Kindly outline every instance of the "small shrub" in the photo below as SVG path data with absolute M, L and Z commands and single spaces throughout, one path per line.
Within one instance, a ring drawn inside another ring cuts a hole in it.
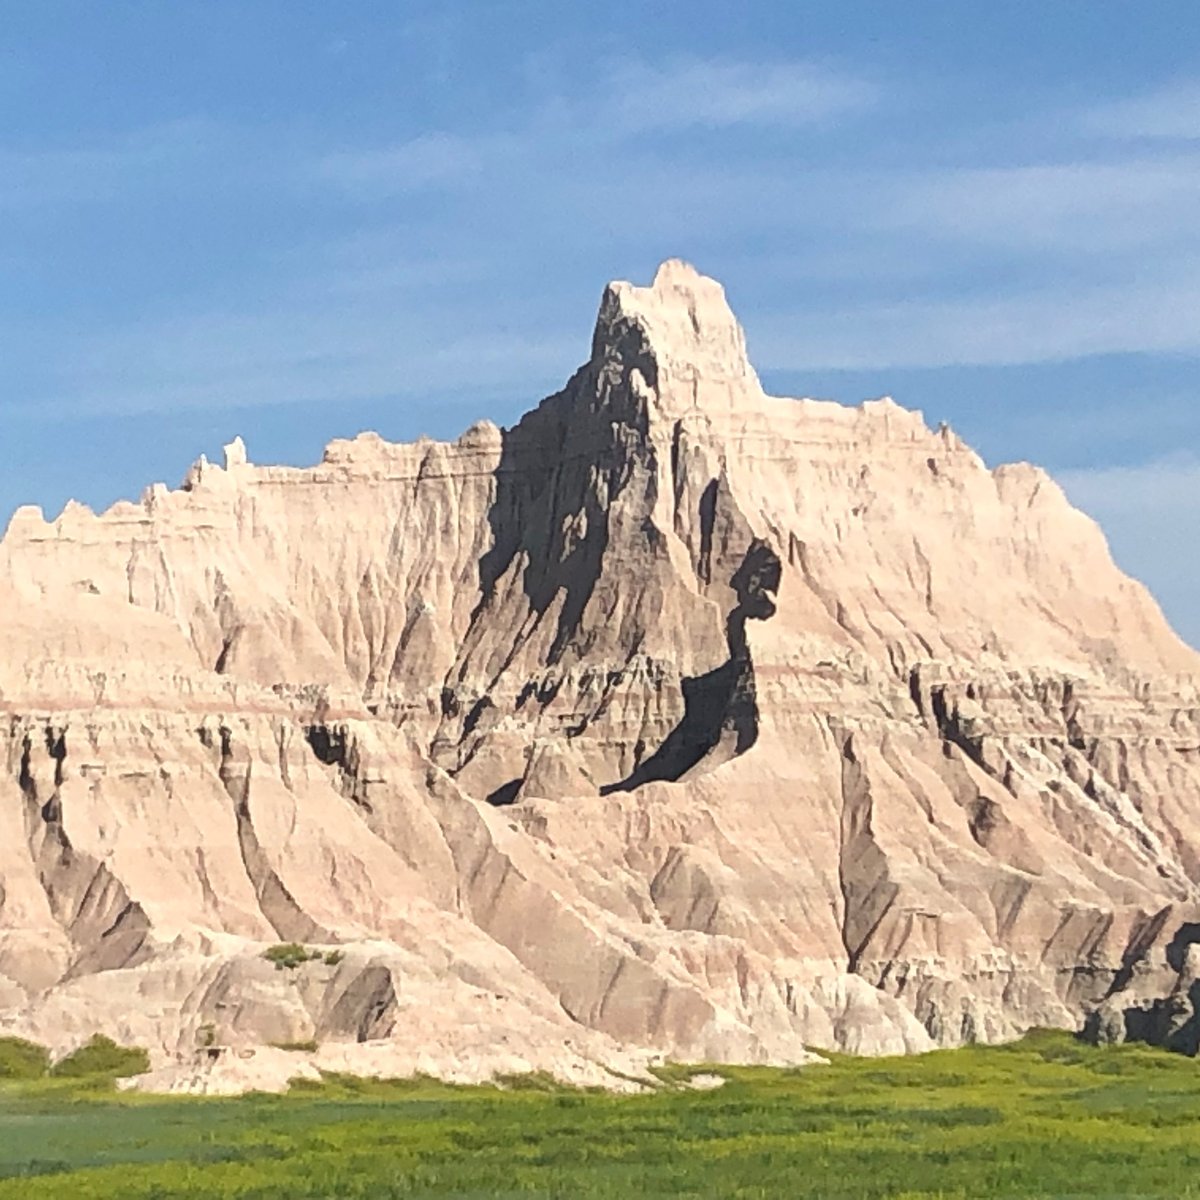
M 306 1040 L 275 1042 L 269 1043 L 272 1047 L 280 1050 L 292 1052 L 316 1052 L 319 1048 L 319 1043 L 315 1040 L 310 1039 Z
M 299 943 L 291 942 L 274 945 L 270 947 L 263 953 L 263 957 L 274 964 L 277 970 L 294 970 L 305 962 L 321 957 L 321 951 L 311 950 Z
M 149 1055 L 143 1048 L 121 1046 L 106 1036 L 97 1034 L 88 1042 L 54 1065 L 50 1073 L 56 1077 L 71 1078 L 99 1077 L 120 1078 L 141 1074 L 149 1070 Z
M 49 1067 L 49 1053 L 46 1048 L 23 1039 L 12 1037 L 0 1037 L 0 1079 L 36 1079 L 45 1075 Z
M 345 955 L 341 950 L 333 950 L 326 953 L 323 958 L 325 965 L 331 966 L 335 966 L 341 963 L 344 959 Z

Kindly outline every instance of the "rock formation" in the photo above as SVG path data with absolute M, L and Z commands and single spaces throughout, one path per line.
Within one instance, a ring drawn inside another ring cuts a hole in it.
M 719 284 L 668 261 L 648 289 L 617 282 L 605 290 L 588 362 L 509 431 L 481 421 L 453 443 L 390 444 L 371 434 L 331 444 L 315 468 L 257 467 L 238 438 L 218 466 L 201 458 L 176 492 L 159 485 L 99 516 L 74 503 L 50 523 L 34 508 L 16 512 L 0 549 L 0 1028 L 66 1048 L 98 1030 L 152 1048 L 163 1086 L 205 1086 L 206 1061 L 248 1061 L 264 1043 L 320 1043 L 309 1064 L 467 1078 L 539 1067 L 590 1082 L 649 1057 L 794 1062 L 821 1047 L 879 1054 L 1014 1037 L 1032 1025 L 1078 1026 L 1171 991 L 1200 929 L 1200 657 L 1173 634 L 1147 591 L 1115 568 L 1100 530 L 1033 466 L 987 467 L 958 437 L 885 399 L 858 406 L 765 396 Z M 279 969 L 262 952 L 289 941 L 323 954 Z

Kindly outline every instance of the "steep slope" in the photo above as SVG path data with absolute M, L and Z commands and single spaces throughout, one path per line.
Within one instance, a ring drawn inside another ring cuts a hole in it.
M 331 444 L 314 469 L 255 467 L 235 441 L 222 468 L 200 460 L 177 492 L 159 486 L 99 517 L 73 504 L 54 523 L 20 509 L 0 546 L 0 740 L 0 1026 L 66 1045 L 100 1027 L 190 1064 L 196 1047 L 321 1039 L 319 1061 L 472 1073 L 536 1066 L 594 1079 L 601 1063 L 634 1066 L 646 1055 L 800 1061 L 810 1046 L 881 1052 L 1012 1036 L 1033 1024 L 1069 1025 L 1173 985 L 1196 916 L 1200 861 L 1200 658 L 1170 631 L 1149 594 L 1114 567 L 1099 529 L 1034 467 L 987 468 L 957 437 L 884 399 L 855 408 L 764 396 L 719 285 L 672 261 L 647 289 L 613 283 L 604 294 L 588 363 L 509 431 L 481 422 L 452 444 L 390 445 L 372 434 Z M 287 972 L 262 960 L 264 944 L 292 940 L 344 951 Z

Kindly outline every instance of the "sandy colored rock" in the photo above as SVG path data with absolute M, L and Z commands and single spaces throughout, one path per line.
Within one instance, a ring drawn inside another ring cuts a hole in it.
M 30 507 L 14 514 L 0 550 L 0 1028 L 67 1049 L 99 1030 L 153 1050 L 153 1086 L 205 1091 L 279 1083 L 289 1070 L 424 1071 L 460 1080 L 537 1069 L 585 1082 L 637 1078 L 655 1058 L 802 1063 L 816 1047 L 878 1054 L 1013 1037 L 1033 1025 L 1079 1026 L 1094 1008 L 1109 1014 L 1191 986 L 1180 947 L 1200 938 L 1200 657 L 1173 634 L 1148 592 L 1115 568 L 1100 530 L 1033 466 L 987 467 L 958 437 L 885 399 L 857 406 L 765 396 L 719 284 L 670 261 L 647 289 L 619 282 L 605 290 L 588 362 L 510 430 L 480 421 L 454 443 L 389 444 L 372 433 L 332 443 L 314 468 L 255 466 L 237 438 L 217 466 L 201 456 L 177 491 L 158 485 L 99 516 L 73 503 L 52 522 Z M 262 959 L 267 946 L 294 940 L 322 954 L 288 971 Z M 270 1048 L 316 1041 L 313 1053 Z

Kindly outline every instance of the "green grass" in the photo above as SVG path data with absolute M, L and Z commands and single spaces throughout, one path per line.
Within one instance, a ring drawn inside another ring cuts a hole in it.
M 0 1082 L 0 1200 L 202 1198 L 269 1198 L 530 1197 L 776 1197 L 1200 1196 L 1200 1069 L 1194 1061 L 1143 1047 L 1089 1048 L 1061 1034 L 1038 1034 L 1010 1047 L 965 1049 L 906 1059 L 866 1060 L 837 1057 L 829 1066 L 792 1070 L 709 1067 L 730 1081 L 717 1091 L 684 1088 L 687 1070 L 671 1068 L 654 1094 L 626 1097 L 558 1088 L 539 1076 L 498 1088 L 458 1088 L 425 1079 L 379 1083 L 342 1076 L 294 1087 L 289 1095 L 190 1100 L 122 1094 L 61 1079 Z
M 49 1053 L 45 1048 L 23 1039 L 2 1036 L 0 1040 L 0 1080 L 23 1079 L 34 1079 L 45 1075 L 49 1069 Z
M 140 1074 L 150 1069 L 149 1057 L 145 1049 L 121 1046 L 105 1036 L 98 1034 L 72 1053 L 59 1061 L 50 1070 L 50 1074 L 57 1077 L 75 1079 L 104 1078 L 112 1079 Z

